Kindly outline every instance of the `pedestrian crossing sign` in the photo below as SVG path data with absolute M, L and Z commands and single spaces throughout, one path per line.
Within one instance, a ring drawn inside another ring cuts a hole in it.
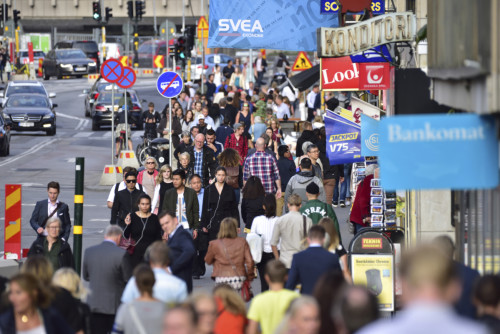
M 312 67 L 312 63 L 311 62 L 308 58 L 307 54 L 305 52 L 301 51 L 298 55 L 293 65 L 292 70 L 295 71 L 301 71 L 309 69 Z

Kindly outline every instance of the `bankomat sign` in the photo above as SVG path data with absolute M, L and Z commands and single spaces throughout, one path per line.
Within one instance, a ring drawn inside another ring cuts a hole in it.
M 317 29 L 318 51 L 319 57 L 339 57 L 346 56 L 358 53 L 380 45 L 397 42 L 410 41 L 414 39 L 416 32 L 416 18 L 414 14 L 409 11 L 404 13 L 392 13 L 378 16 L 347 27 L 337 28 L 328 28 L 322 27 Z

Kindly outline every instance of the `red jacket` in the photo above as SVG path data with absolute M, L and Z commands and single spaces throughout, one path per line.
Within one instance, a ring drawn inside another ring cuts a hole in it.
M 214 334 L 244 334 L 248 322 L 247 318 L 243 315 L 236 315 L 225 309 L 223 302 L 221 301 L 219 297 L 216 297 L 218 317 L 217 318 L 214 329 Z
M 374 175 L 369 175 L 364 179 L 358 187 L 355 198 L 352 208 L 350 216 L 350 221 L 354 223 L 358 224 L 364 227 L 368 227 L 369 226 L 363 223 L 363 218 L 369 217 L 371 215 L 370 210 L 371 186 L 371 181 L 374 177 Z

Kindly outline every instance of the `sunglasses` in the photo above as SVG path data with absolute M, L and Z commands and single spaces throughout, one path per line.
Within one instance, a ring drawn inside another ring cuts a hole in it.
M 146 162 L 146 164 L 154 164 L 154 162 L 152 161 L 148 161 L 150 162 Z
M 126 180 L 126 183 L 136 183 L 137 182 L 135 178 L 134 180 Z

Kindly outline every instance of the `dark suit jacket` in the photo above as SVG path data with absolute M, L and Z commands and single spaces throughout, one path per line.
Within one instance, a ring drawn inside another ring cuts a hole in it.
M 288 289 L 293 290 L 297 284 L 301 284 L 301 293 L 311 295 L 313 292 L 314 286 L 322 274 L 332 270 L 341 270 L 339 262 L 339 257 L 335 254 L 329 252 L 321 247 L 310 247 L 305 250 L 295 254 L 293 257 L 288 279 L 285 287 Z
M 192 273 L 192 267 L 196 252 L 191 234 L 181 226 L 175 231 L 173 236 L 168 239 L 168 245 L 170 249 L 170 261 L 171 259 L 170 267 L 174 275 L 186 282 L 187 288 L 189 293 L 193 290 Z
M 454 262 L 462 284 L 462 291 L 459 300 L 455 304 L 455 309 L 459 315 L 472 319 L 476 319 L 477 314 L 476 307 L 474 304 L 472 299 L 475 283 L 480 277 L 480 275 L 478 271 L 467 266 L 459 262 L 455 261 Z
M 130 277 L 130 269 L 125 255 L 126 251 L 113 243 L 108 241 L 103 241 L 101 244 L 87 248 L 84 254 L 82 276 L 85 280 L 89 282 L 89 288 L 91 292 L 88 297 L 87 302 L 92 312 L 112 315 L 116 314 L 117 309 L 120 304 L 120 300 L 126 283 Z
M 43 222 L 48 216 L 48 198 L 37 202 L 36 204 L 30 220 L 30 224 L 35 231 L 40 227 Z M 56 217 L 60 219 L 62 224 L 62 228 L 60 232 L 60 237 L 61 237 L 68 241 L 70 235 L 71 229 L 71 224 L 68 205 L 61 202 L 62 203 L 57 212 L 57 213 L 52 216 L 52 218 Z
M 192 188 L 185 187 L 184 192 L 184 199 L 186 207 L 186 214 L 189 226 L 192 229 L 197 229 L 199 224 L 199 206 L 197 194 Z M 165 197 L 163 202 L 162 211 L 169 211 L 176 212 L 176 208 L 178 196 L 177 193 L 177 189 L 173 188 L 165 191 Z
M 203 187 L 208 187 L 210 179 L 215 177 L 215 171 L 218 166 L 217 161 L 215 157 L 214 151 L 206 146 L 204 146 L 202 150 L 203 153 L 202 158 L 203 159 L 202 166 L 203 176 L 202 181 Z M 194 170 L 195 156 L 194 151 L 196 147 L 192 146 L 187 149 L 187 151 L 190 155 L 190 161 L 189 166 Z
M 75 333 L 70 327 L 63 317 L 55 309 L 51 308 L 43 309 L 41 311 L 43 323 L 46 333 L 57 334 L 70 334 Z M 0 330 L 2 334 L 17 334 L 13 308 L 9 308 L 8 310 L 0 315 Z

